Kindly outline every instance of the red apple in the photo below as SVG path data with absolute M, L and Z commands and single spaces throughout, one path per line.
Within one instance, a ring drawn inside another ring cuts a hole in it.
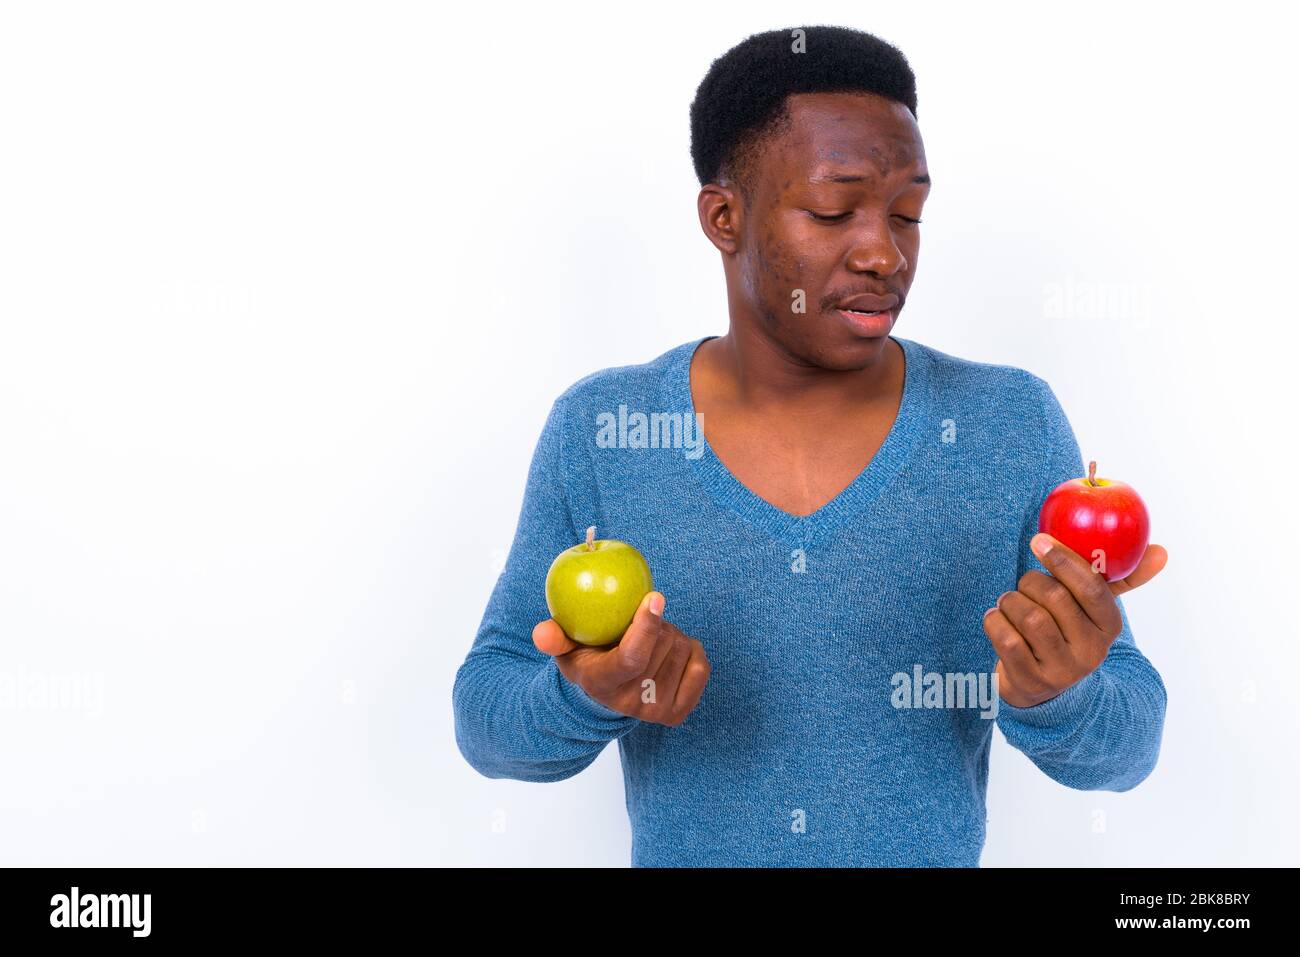
M 1048 496 L 1040 509 L 1039 531 L 1049 534 L 1084 558 L 1109 582 L 1125 578 L 1136 569 L 1147 548 L 1149 532 L 1149 517 L 1145 504 L 1135 489 L 1122 481 L 1095 477 L 1096 462 L 1091 460 L 1087 478 L 1072 479 L 1058 485 Z

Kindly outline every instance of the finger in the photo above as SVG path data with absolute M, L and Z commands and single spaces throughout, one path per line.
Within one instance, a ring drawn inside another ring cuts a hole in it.
M 692 640 L 692 649 L 674 697 L 673 708 L 675 713 L 688 716 L 698 704 L 711 675 L 711 666 L 702 643 L 697 640 Z
M 1123 579 L 1108 583 L 1112 593 L 1117 596 L 1125 593 L 1148 582 L 1163 570 L 1168 560 L 1167 550 L 1162 546 L 1153 543 L 1147 549 L 1134 572 Z
M 671 622 L 664 619 L 662 625 L 663 632 L 655 647 L 650 664 L 640 674 L 644 676 L 654 677 L 658 674 L 668 656 L 675 646 L 675 641 L 687 639 Z
M 1109 631 L 1114 615 L 1118 614 L 1113 595 L 1102 575 L 1093 571 L 1088 561 L 1047 533 L 1037 533 L 1031 540 L 1031 546 L 1041 562 L 1054 577 L 1069 589 L 1084 612 L 1100 630 Z
M 1000 596 L 997 603 L 999 609 L 1027 644 L 1034 658 L 1042 665 L 1058 660 L 1066 654 L 1064 638 L 1055 620 L 1049 611 L 1019 591 L 1011 591 Z
M 655 656 L 660 643 L 666 640 L 670 649 L 672 636 L 663 619 L 664 597 L 660 592 L 650 591 L 643 599 L 628 629 L 618 643 L 608 654 L 600 659 L 600 665 L 610 679 L 625 682 L 646 674 L 652 661 L 661 660 Z
M 678 633 L 672 639 L 669 653 L 654 676 L 656 701 L 663 704 L 670 711 L 679 684 L 692 650 L 691 639 Z
M 535 646 L 541 651 L 552 656 L 557 656 L 565 654 L 580 647 L 578 643 L 567 637 L 558 623 L 551 619 L 537 623 L 534 629 L 532 635 Z
M 1004 669 L 1017 687 L 1029 690 L 1043 681 L 1036 659 L 1018 631 L 998 608 L 987 611 L 982 622 L 985 632 L 1002 662 Z
M 685 636 L 669 622 L 665 618 L 661 626 L 663 630 L 655 645 L 650 663 L 630 679 L 624 679 L 640 683 L 647 678 L 653 679 L 658 688 L 658 675 L 665 661 L 675 646 L 675 640 L 685 640 Z
M 1065 642 L 1069 644 L 1078 643 L 1085 644 L 1094 641 L 1102 634 L 1080 606 L 1074 596 L 1060 581 L 1049 575 L 1035 571 L 1029 571 L 1022 576 L 1018 584 L 1018 591 L 1043 608 L 1051 615 Z
M 655 685 L 663 689 L 669 698 L 677 691 L 677 684 L 690 656 L 690 638 L 678 632 L 663 644 L 668 645 L 668 652 L 654 672 Z

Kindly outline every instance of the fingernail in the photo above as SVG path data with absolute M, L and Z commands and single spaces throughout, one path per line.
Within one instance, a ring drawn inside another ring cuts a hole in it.
M 663 596 L 657 592 L 651 594 L 649 601 L 649 610 L 657 616 L 661 616 L 665 604 L 665 600 Z
M 1050 537 L 1040 532 L 1031 539 L 1031 548 L 1035 554 L 1041 558 L 1047 555 L 1053 546 Z

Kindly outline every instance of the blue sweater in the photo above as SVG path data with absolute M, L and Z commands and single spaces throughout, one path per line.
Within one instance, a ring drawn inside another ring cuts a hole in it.
M 977 866 L 985 839 L 987 779 L 993 724 L 1046 774 L 1072 789 L 1126 791 L 1145 779 L 1157 762 L 1167 696 L 1160 676 L 1135 644 L 1121 600 L 1123 630 L 1099 669 L 1050 701 L 1022 710 L 987 694 L 997 657 L 982 627 L 982 614 L 1029 569 L 1045 570 L 1028 547 L 1043 499 L 1060 482 L 1086 474 L 1072 429 L 1048 383 L 1020 368 L 967 361 L 895 335 L 906 357 L 905 386 L 897 420 L 871 463 L 838 497 L 806 518 L 785 513 L 744 487 L 690 429 L 669 432 L 653 413 L 693 413 L 688 366 L 701 340 L 686 343 L 645 364 L 604 370 L 581 379 L 555 400 L 535 451 L 512 549 L 452 691 L 456 741 L 467 762 L 486 777 L 542 782 L 566 779 L 585 769 L 611 740 L 619 741 L 635 866 Z M 531 643 L 533 625 L 549 617 L 543 587 L 550 562 L 595 524 L 599 537 L 629 541 L 647 557 L 669 621 L 704 644 L 713 672 L 697 708 L 676 728 L 623 715 L 594 700 Z

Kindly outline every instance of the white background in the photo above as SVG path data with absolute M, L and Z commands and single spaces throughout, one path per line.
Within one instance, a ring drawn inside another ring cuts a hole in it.
M 462 760 L 452 736 L 451 689 L 514 531 L 528 461 L 551 399 L 579 376 L 727 329 L 721 260 L 699 230 L 688 144 L 688 102 L 712 59 L 754 31 L 819 22 L 861 27 L 901 46 L 919 77 L 919 117 L 934 181 L 916 282 L 895 333 L 969 359 L 1022 366 L 1050 381 L 1071 419 L 1086 457 L 1141 490 L 1171 562 L 1159 580 L 1125 599 L 1138 643 L 1164 677 L 1170 697 L 1160 766 L 1131 793 L 1069 791 L 995 737 L 984 864 L 1291 865 L 1298 863 L 1295 562 L 1296 215 L 1293 36 L 1259 4 L 780 4 L 747 2 L 628 12 L 615 5 L 468 6 L 449 16 L 434 4 L 11 4 L 0 19 L 0 863 L 26 865 L 627 864 L 630 841 L 616 745 L 579 777 L 547 785 L 483 779 Z

